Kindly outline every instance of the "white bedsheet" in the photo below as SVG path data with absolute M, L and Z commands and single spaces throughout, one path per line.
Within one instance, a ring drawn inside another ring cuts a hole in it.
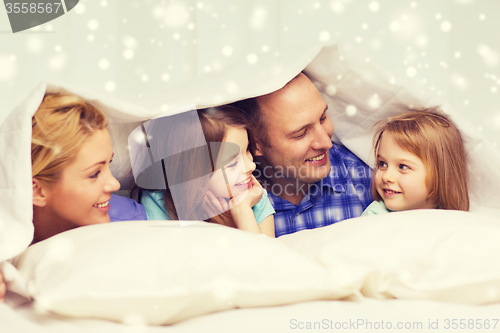
M 5 305 L 0 305 L 0 315 L 1 331 L 11 333 L 78 333 L 82 332 L 111 333 L 182 333 L 186 332 L 227 333 L 265 332 L 276 333 L 282 332 L 313 331 L 305 327 L 309 323 L 319 322 L 323 327 L 314 331 L 367 332 L 395 331 L 408 332 L 500 332 L 500 320 L 494 329 L 494 319 L 500 319 L 500 304 L 477 306 L 435 302 L 431 301 L 385 300 L 366 299 L 358 302 L 346 301 L 314 301 L 276 307 L 237 309 L 205 315 L 187 320 L 171 326 L 130 326 L 102 320 L 84 319 L 69 319 L 38 312 L 31 302 L 13 309 Z M 488 318 L 490 329 L 467 328 L 451 330 L 454 318 L 458 326 L 461 320 L 469 325 L 469 320 L 473 320 L 475 325 L 483 325 Z M 335 329 L 335 325 L 349 325 L 349 329 Z M 392 329 L 381 330 L 382 320 L 386 329 L 390 323 Z M 372 328 L 368 327 L 368 322 L 372 322 Z M 396 329 L 398 324 L 404 328 Z

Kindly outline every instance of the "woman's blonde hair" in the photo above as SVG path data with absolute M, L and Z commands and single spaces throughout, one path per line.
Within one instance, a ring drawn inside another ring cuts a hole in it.
M 31 147 L 32 175 L 45 185 L 51 185 L 57 182 L 60 178 L 63 170 L 77 154 L 85 141 L 94 131 L 107 128 L 107 119 L 105 114 L 76 95 L 53 94 L 47 93 L 44 98 L 39 108 L 32 118 L 32 143 Z
M 435 202 L 440 209 L 469 210 L 469 203 L 467 179 L 467 163 L 465 151 L 461 135 L 453 122 L 439 112 L 438 107 L 414 111 L 410 111 L 379 122 L 375 125 L 376 131 L 374 138 L 374 150 L 376 160 L 381 140 L 384 132 L 390 132 L 399 146 L 423 160 L 427 172 L 426 185 L 430 191 L 428 199 Z M 375 200 L 382 201 L 382 199 L 373 183 L 372 188 L 372 193 Z

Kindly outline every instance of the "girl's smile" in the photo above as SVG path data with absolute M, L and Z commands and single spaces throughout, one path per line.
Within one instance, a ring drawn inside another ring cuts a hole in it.
M 251 154 L 248 148 L 248 135 L 246 129 L 232 126 L 228 126 L 224 140 L 224 142 L 232 143 L 238 146 L 240 151 L 236 158 L 226 165 L 221 169 L 216 170 L 210 179 L 208 189 L 217 197 L 231 198 L 247 190 L 251 187 L 252 173 L 256 167 Z M 220 157 L 223 152 L 219 152 Z

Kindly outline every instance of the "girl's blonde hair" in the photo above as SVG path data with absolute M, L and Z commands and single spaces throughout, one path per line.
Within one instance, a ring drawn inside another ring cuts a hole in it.
M 427 200 L 435 201 L 439 209 L 469 210 L 469 202 L 467 180 L 467 163 L 465 151 L 461 135 L 453 122 L 439 112 L 438 107 L 406 112 L 379 122 L 375 125 L 376 131 L 374 138 L 374 151 L 376 160 L 381 140 L 384 132 L 390 132 L 399 146 L 423 160 L 427 172 L 426 185 L 430 192 Z M 372 193 L 375 200 L 380 201 L 383 200 L 372 183 Z
M 53 94 L 47 93 L 44 98 L 39 108 L 32 118 L 32 143 L 31 147 L 32 175 L 45 185 L 52 185 L 60 179 L 63 170 L 77 154 L 85 141 L 94 131 L 107 128 L 107 119 L 105 114 L 79 97 L 74 95 Z

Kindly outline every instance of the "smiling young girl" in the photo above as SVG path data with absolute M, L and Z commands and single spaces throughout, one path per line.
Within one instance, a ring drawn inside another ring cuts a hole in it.
M 165 190 L 144 193 L 141 200 L 149 219 L 160 220 L 205 220 L 256 233 L 263 233 L 274 238 L 274 211 L 265 191 L 252 174 L 256 167 L 250 152 L 247 130 L 248 121 L 241 112 L 230 106 L 220 106 L 206 109 L 188 111 L 178 114 L 151 120 L 145 126 L 149 143 L 152 150 L 151 154 L 162 160 L 162 167 L 165 173 L 165 180 L 152 180 L 151 184 L 165 184 Z
M 374 149 L 377 166 L 373 178 L 372 191 L 375 201 L 367 207 L 362 216 L 398 211 L 416 209 L 449 209 L 469 211 L 469 202 L 467 184 L 467 163 L 465 151 L 461 136 L 457 128 L 449 119 L 435 108 L 418 111 L 411 111 L 387 119 L 376 124 L 377 129 L 374 139 Z

